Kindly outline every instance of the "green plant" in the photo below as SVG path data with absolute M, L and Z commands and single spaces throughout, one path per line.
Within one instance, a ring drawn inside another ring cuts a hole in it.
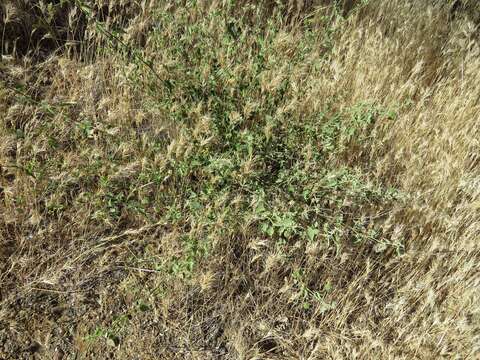
M 120 316 L 114 317 L 110 325 L 106 327 L 98 326 L 94 329 L 92 333 L 86 336 L 85 339 L 88 342 L 94 342 L 100 339 L 105 339 L 107 345 L 114 347 L 120 345 L 120 336 L 125 327 L 128 325 L 129 321 L 128 317 L 125 314 Z
M 304 310 L 308 310 L 312 308 L 312 303 L 316 303 L 318 307 L 319 313 L 322 314 L 330 310 L 335 309 L 337 303 L 333 302 L 329 303 L 325 301 L 325 296 L 332 291 L 332 287 L 330 282 L 326 282 L 320 290 L 313 290 L 308 287 L 305 283 L 305 277 L 304 273 L 302 269 L 298 269 L 292 272 L 292 276 L 295 284 L 298 290 L 298 295 L 301 306 Z

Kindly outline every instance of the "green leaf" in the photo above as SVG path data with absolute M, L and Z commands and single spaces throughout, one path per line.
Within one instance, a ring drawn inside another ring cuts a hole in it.
M 307 229 L 306 233 L 307 233 L 308 240 L 313 241 L 317 235 L 318 235 L 319 231 L 317 228 L 309 226 Z

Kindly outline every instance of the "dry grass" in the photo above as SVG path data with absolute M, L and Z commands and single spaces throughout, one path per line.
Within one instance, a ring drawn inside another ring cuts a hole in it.
M 343 2 L 336 6 L 327 1 L 258 6 L 248 1 L 232 7 L 228 2 L 146 2 L 134 10 L 125 4 L 83 7 L 68 2 L 62 9 L 77 12 L 82 27 L 80 33 L 58 20 L 60 41 L 44 43 L 37 39 L 17 52 L 27 56 L 3 56 L 0 69 L 0 358 L 237 359 L 410 358 L 477 358 L 480 354 L 480 287 L 478 235 L 480 231 L 480 58 L 478 5 L 473 1 L 391 1 Z M 9 25 L 16 8 L 9 3 L 2 8 L 4 35 L 1 51 L 9 51 L 23 24 Z

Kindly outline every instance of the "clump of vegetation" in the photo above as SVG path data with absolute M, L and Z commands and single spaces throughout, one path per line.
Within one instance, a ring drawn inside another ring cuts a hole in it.
M 2 6 L 2 61 L 0 69 L 0 240 L 0 358 L 32 353 L 44 358 L 75 356 L 95 358 L 109 352 L 113 358 L 255 358 L 392 357 L 475 356 L 479 324 L 475 236 L 478 232 L 476 149 L 479 80 L 475 21 L 468 2 L 332 1 L 299 3 L 234 1 L 128 2 L 62 1 L 52 3 L 11 1 Z

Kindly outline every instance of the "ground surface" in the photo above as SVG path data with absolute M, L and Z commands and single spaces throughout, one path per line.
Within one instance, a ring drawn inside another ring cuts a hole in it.
M 68 2 L 55 3 L 7 1 L 1 5 L 2 57 L 0 68 L 0 359 L 174 359 L 475 358 L 480 356 L 479 236 L 480 232 L 480 10 L 474 1 L 400 1 L 276 2 L 191 1 L 175 2 Z

